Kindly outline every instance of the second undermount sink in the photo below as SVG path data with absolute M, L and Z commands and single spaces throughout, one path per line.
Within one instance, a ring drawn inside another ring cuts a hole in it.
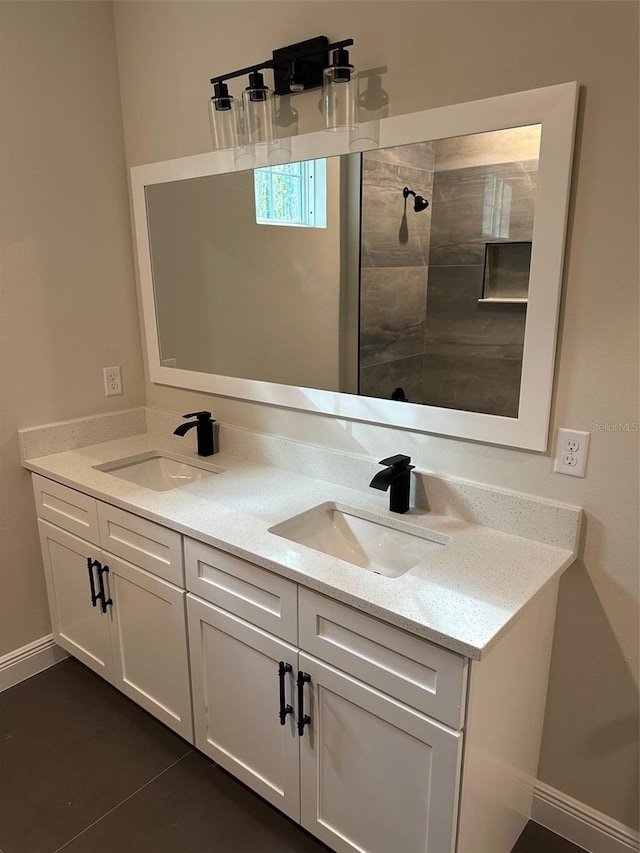
M 157 491 L 167 491 L 189 483 L 206 479 L 222 472 L 224 469 L 205 463 L 199 463 L 188 462 L 173 454 L 162 452 L 154 451 L 110 462 L 95 466 L 96 469 L 144 487 Z
M 378 574 L 390 577 L 400 576 L 443 548 L 451 540 L 447 536 L 419 528 L 400 520 L 394 520 L 393 526 L 385 523 L 384 519 L 377 519 L 370 514 L 332 503 L 325 503 L 270 528 L 269 532 Z

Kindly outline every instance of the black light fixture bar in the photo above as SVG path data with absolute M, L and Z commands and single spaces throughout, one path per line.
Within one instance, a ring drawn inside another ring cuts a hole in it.
M 209 83 L 214 84 L 224 82 L 228 80 L 249 74 L 264 69 L 272 67 L 271 61 L 266 61 L 268 62 L 261 63 L 251 66 L 229 73 L 212 78 Z
M 353 38 L 331 43 L 326 36 L 319 36 L 308 40 L 275 50 L 271 59 L 261 63 L 211 78 L 211 84 L 219 83 L 265 69 L 274 69 L 274 87 L 276 94 L 288 94 L 317 87 L 322 85 L 322 72 L 329 62 L 329 51 L 347 47 L 354 44 Z M 292 89 L 292 84 L 301 87 Z M 315 62 L 307 61 L 318 57 Z

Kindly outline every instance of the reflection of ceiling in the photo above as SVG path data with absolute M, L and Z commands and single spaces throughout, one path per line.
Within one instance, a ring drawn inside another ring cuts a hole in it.
M 537 160 L 540 146 L 541 125 L 537 124 L 519 128 L 511 128 L 503 130 L 438 140 L 436 144 L 436 152 L 435 167 L 436 171 L 523 160 Z

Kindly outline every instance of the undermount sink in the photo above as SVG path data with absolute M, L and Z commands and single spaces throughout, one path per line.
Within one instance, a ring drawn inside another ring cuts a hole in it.
M 354 565 L 387 577 L 398 577 L 439 551 L 450 541 L 449 537 L 411 525 L 400 520 L 394 520 L 394 526 L 390 526 L 382 519 L 377 520 L 373 515 L 332 503 L 325 503 L 270 528 L 270 533 L 346 561 Z
M 95 466 L 96 469 L 144 487 L 157 491 L 167 491 L 196 481 L 200 481 L 221 473 L 224 469 L 209 464 L 188 462 L 175 455 L 167 453 L 153 451 L 148 453 L 126 458 Z

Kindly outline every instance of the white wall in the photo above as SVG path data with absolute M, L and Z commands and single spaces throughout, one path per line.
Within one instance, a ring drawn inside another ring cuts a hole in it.
M 115 13 L 127 160 L 130 166 L 209 150 L 206 107 L 210 77 L 259 61 L 277 47 L 319 34 L 356 40 L 352 56 L 360 69 L 386 67 L 382 80 L 394 114 L 574 80 L 583 85 L 552 428 L 590 429 L 590 423 L 637 422 L 638 46 L 638 5 L 631 2 L 393 2 L 264 2 L 116 2 Z M 637 433 L 603 430 L 592 435 L 587 479 L 581 480 L 553 474 L 550 456 L 334 420 L 146 384 L 149 404 L 181 412 L 207 405 L 219 420 L 376 456 L 405 451 L 426 469 L 512 488 L 583 506 L 588 516 L 582 556 L 562 581 L 539 778 L 628 825 L 638 826 L 637 751 L 638 592 Z M 302 131 L 317 126 L 317 93 L 306 93 L 296 101 Z
M 1 199 L 0 428 L 1 523 L 0 528 L 0 657 L 50 632 L 50 627 L 29 473 L 20 467 L 17 428 L 143 404 L 144 387 L 128 217 L 128 202 L 111 3 L 0 2 L 0 171 Z M 104 395 L 102 367 L 122 366 L 124 395 L 107 399 Z

